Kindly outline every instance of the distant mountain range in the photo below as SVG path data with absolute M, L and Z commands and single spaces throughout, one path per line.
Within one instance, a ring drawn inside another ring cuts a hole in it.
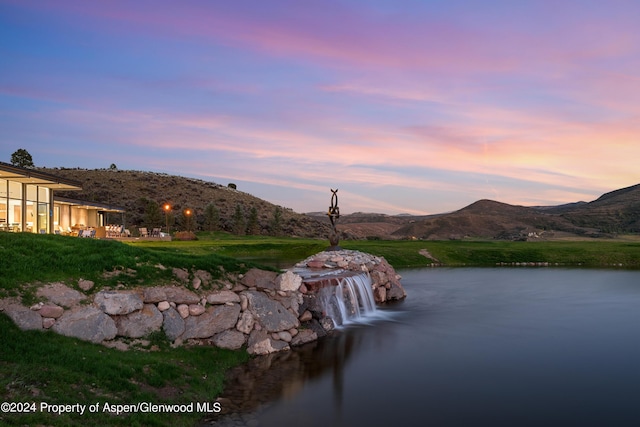
M 593 237 L 611 237 L 617 234 L 640 233 L 640 184 L 606 193 L 593 202 L 577 202 L 554 206 L 540 206 L 530 207 L 516 206 L 490 200 L 480 200 L 455 212 L 421 217 L 403 215 L 399 216 L 389 216 L 377 214 L 357 214 L 341 216 L 340 227 L 343 232 L 358 238 L 371 238 L 375 237 L 403 239 L 409 238 L 434 240 L 459 239 L 467 237 L 513 240 L 529 240 L 572 236 Z

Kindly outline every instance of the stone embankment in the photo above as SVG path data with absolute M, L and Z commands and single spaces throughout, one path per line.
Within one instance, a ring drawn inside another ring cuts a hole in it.
M 205 290 L 213 285 L 209 272 L 174 269 L 175 281 L 173 285 L 125 290 L 101 290 L 92 294 L 94 283 L 84 280 L 78 281 L 76 290 L 62 283 L 50 283 L 39 288 L 36 294 L 40 302 L 30 307 L 23 306 L 17 298 L 0 299 L 0 307 L 22 330 L 52 330 L 60 334 L 123 349 L 127 348 L 126 342 L 144 337 L 161 330 L 174 345 L 201 343 L 229 349 L 239 349 L 245 347 L 250 354 L 268 354 L 316 340 L 333 327 L 323 320 L 323 313 L 308 302 L 313 298 L 300 276 L 292 271 L 278 273 L 254 268 L 218 290 Z M 373 290 L 377 303 L 405 297 L 405 293 L 393 268 L 382 258 L 353 251 L 319 253 L 299 264 L 313 270 L 340 269 L 366 272 L 371 276 Z

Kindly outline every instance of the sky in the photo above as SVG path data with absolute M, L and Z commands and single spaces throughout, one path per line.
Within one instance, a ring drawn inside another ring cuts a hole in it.
M 298 212 L 325 211 L 331 203 L 331 189 L 338 189 L 340 213 L 364 212 L 430 214 L 457 210 L 482 198 L 531 207 L 593 200 L 606 192 L 640 183 L 640 1 L 603 1 L 305 0 L 164 1 L 160 0 L 58 1 L 0 0 L 0 161 L 9 162 L 12 153 L 22 147 L 31 154 L 36 166 L 98 168 L 153 171 L 202 179 L 224 185 L 233 182 L 242 191 Z

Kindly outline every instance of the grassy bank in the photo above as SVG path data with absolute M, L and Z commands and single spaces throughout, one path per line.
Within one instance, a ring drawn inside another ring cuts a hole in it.
M 14 413 L 0 412 L 0 425 L 93 425 L 190 426 L 206 415 L 200 412 L 173 414 L 143 413 L 113 415 L 103 412 L 104 404 L 134 404 L 140 402 L 180 404 L 214 402 L 221 391 L 225 373 L 229 368 L 248 360 L 248 354 L 243 351 L 227 351 L 210 347 L 172 348 L 162 333 L 149 337 L 134 350 L 124 352 L 58 335 L 52 332 L 20 331 L 6 315 L 0 313 L 0 395 L 2 402 L 24 403 L 33 401 L 38 408 L 41 402 L 53 404 L 99 404 L 100 411 L 95 413 L 55 415 L 50 413 Z M 153 251 L 117 242 L 49 235 L 38 235 L 23 233 L 0 233 L 0 297 L 21 296 L 27 306 L 35 300 L 35 290 L 42 282 L 61 281 L 74 288 L 79 277 L 96 281 L 94 292 L 101 288 L 118 284 L 125 287 L 157 285 L 168 282 L 172 279 L 171 266 L 209 270 L 214 276 L 243 272 L 249 267 L 248 263 L 217 254 L 194 255 L 181 251 Z M 123 271 L 119 276 L 103 275 L 105 271 Z M 167 268 L 156 268 L 160 264 Z
M 2 402 L 35 403 L 38 410 L 42 402 L 59 405 L 70 404 L 99 404 L 99 411 L 95 413 L 57 415 L 38 411 L 31 413 L 0 413 L 0 425 L 30 425 L 81 426 L 89 425 L 166 426 L 192 426 L 206 414 L 196 412 L 176 414 L 142 413 L 125 413 L 118 415 L 103 411 L 105 402 L 112 405 L 148 402 L 155 404 L 187 404 L 193 402 L 213 402 L 221 392 L 225 370 L 249 359 L 246 352 L 222 350 L 210 347 L 170 348 L 163 337 L 152 337 L 146 349 L 124 352 L 58 335 L 52 332 L 20 331 L 5 314 L 0 314 L 0 393 Z M 155 351 L 147 351 L 153 346 Z

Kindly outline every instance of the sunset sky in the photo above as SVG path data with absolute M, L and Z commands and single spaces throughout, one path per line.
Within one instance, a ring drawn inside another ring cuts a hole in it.
M 602 193 L 640 183 L 640 1 L 458 1 L 454 0 L 270 1 L 10 1 L 0 1 L 0 161 L 8 162 L 16 148 L 28 149 L 36 166 L 102 168 L 145 170 L 194 177 L 222 184 L 237 183 L 238 189 L 299 212 L 327 210 L 332 189 L 339 188 L 341 213 L 366 212 L 425 214 L 456 210 L 482 198 L 529 206 L 594 200 Z

